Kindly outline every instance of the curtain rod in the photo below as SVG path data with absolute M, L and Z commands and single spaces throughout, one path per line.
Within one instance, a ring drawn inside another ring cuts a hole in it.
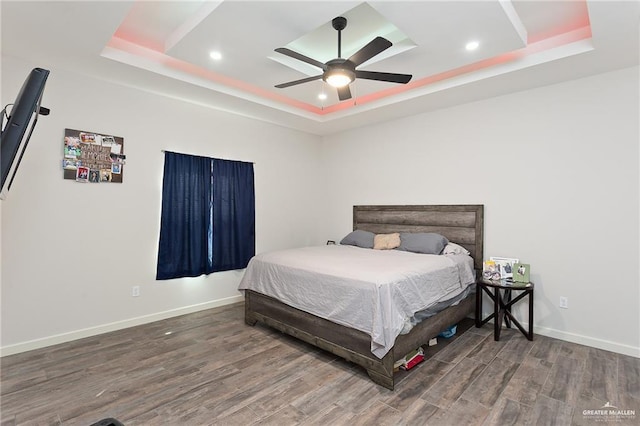
M 209 157 L 201 155 L 191 154 L 181 153 L 179 152 L 162 149 L 161 150 L 162 154 L 163 153 L 167 152 L 185 155 L 197 156 L 209 158 L 213 158 L 221 160 L 230 161 L 236 161 L 254 164 L 256 164 L 255 162 L 251 161 L 235 160 L 222 158 L 216 157 Z

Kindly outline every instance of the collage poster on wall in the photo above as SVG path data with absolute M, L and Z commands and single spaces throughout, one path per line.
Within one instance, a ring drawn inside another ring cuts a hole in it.
M 64 179 L 70 179 L 78 182 L 97 183 L 123 183 L 123 171 L 126 160 L 124 152 L 124 139 L 121 137 L 71 129 L 65 129 L 64 142 L 64 157 L 62 163 L 64 174 Z

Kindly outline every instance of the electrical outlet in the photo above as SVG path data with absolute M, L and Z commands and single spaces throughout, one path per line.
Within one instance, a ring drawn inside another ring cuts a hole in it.
M 559 302 L 559 307 L 561 308 L 568 309 L 568 298 L 566 297 L 560 297 Z
M 132 289 L 132 297 L 136 297 L 140 296 L 140 287 L 138 286 L 133 286 Z

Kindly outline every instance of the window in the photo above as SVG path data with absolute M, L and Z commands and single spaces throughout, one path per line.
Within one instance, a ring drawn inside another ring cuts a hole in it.
M 217 159 L 169 152 L 165 152 L 159 249 L 156 279 L 160 280 L 184 277 L 193 277 L 214 272 L 245 268 L 255 253 L 255 199 L 253 163 Z

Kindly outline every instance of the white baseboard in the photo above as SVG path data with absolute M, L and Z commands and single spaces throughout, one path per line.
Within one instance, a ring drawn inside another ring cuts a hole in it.
M 231 304 L 244 301 L 244 297 L 240 295 L 170 310 L 125 320 L 88 328 L 60 334 L 2 347 L 0 349 L 0 357 L 16 354 L 28 351 L 97 335 L 153 322 L 173 317 Z
M 101 334 L 161 320 L 190 313 L 227 305 L 244 301 L 242 294 L 232 297 L 180 308 L 98 326 L 29 341 L 0 348 L 0 357 L 11 355 Z M 630 356 L 640 358 L 640 348 L 609 341 L 543 327 L 534 327 L 534 335 L 537 334 L 561 340 L 605 350 Z M 528 323 L 522 322 L 523 327 L 528 328 Z
M 640 348 L 601 339 L 585 336 L 544 327 L 539 327 L 534 325 L 534 342 L 536 334 L 554 338 L 565 341 L 617 353 L 630 356 L 637 358 L 640 358 Z M 520 321 L 521 325 L 528 331 L 529 322 Z M 483 317 L 484 319 L 493 312 L 484 312 Z M 491 320 L 486 324 L 490 324 L 493 328 L 493 320 Z M 514 325 L 513 328 L 517 329 Z
M 560 331 L 553 329 L 534 326 L 534 341 L 536 333 L 545 336 L 550 337 L 569 342 L 583 345 L 605 350 L 625 355 L 631 356 L 636 358 L 640 358 L 640 348 L 615 342 L 605 340 L 566 332 Z

